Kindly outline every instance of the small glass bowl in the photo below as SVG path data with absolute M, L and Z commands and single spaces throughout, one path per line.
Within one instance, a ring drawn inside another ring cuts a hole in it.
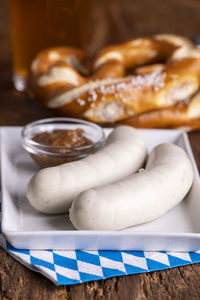
M 32 157 L 35 161 L 41 168 L 54 166 L 62 164 L 68 162 L 79 160 L 87 156 L 92 153 L 96 152 L 104 143 L 105 137 L 104 133 L 101 127 L 95 124 L 90 122 L 72 118 L 49 118 L 36 121 L 28 124 L 23 128 L 21 133 L 22 137 L 22 144 L 25 150 L 27 150 Z M 36 135 L 45 132 L 51 132 L 55 130 L 74 130 L 76 129 L 80 129 L 84 130 L 84 136 L 92 142 L 88 145 L 71 147 L 61 146 L 54 146 L 41 144 L 33 140 Z

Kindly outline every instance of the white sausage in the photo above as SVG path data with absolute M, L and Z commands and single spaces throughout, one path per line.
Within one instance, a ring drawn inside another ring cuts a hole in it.
M 172 144 L 161 144 L 152 151 L 149 157 L 146 168 L 143 172 L 136 173 L 120 181 L 85 191 L 78 196 L 73 202 L 70 211 L 70 218 L 75 228 L 83 230 L 119 230 L 131 226 L 147 222 L 159 217 L 166 213 L 170 209 L 179 203 L 185 196 L 191 187 L 193 180 L 193 169 L 190 161 L 185 152 L 177 146 Z
M 97 152 L 79 161 L 68 163 L 62 165 L 41 170 L 32 178 L 28 185 L 27 196 L 30 203 L 33 207 L 39 211 L 46 213 L 62 213 L 67 212 L 73 199 L 84 190 L 101 185 L 113 182 L 127 176 L 132 173 L 137 171 L 143 164 L 145 160 L 147 152 L 147 147 L 144 139 L 136 129 L 128 126 L 119 126 L 111 133 L 107 140 L 105 147 Z

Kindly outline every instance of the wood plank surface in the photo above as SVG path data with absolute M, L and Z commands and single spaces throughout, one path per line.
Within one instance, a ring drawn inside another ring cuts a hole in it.
M 71 300 L 110 299 L 126 300 L 133 299 L 139 300 L 148 299 L 156 300 L 175 299 L 195 300 L 200 299 L 200 286 L 199 282 L 200 274 L 200 264 L 195 264 L 178 268 L 143 274 L 118 277 L 71 286 L 57 287 L 47 279 L 41 275 L 26 268 L 10 256 L 4 250 L 0 249 L 0 284 L 1 288 L 0 299 L 6 300 L 11 299 L 30 300 L 35 299 L 40 300 L 49 299 L 67 299 Z M 192 38 L 200 33 L 199 21 L 200 11 L 200 0 L 170 0 L 166 1 L 154 0 L 95 0 L 93 20 L 94 24 L 91 36 L 91 44 L 95 50 L 104 45 L 110 43 L 114 43 L 128 39 L 134 36 L 138 36 L 165 32 L 182 34 Z M 11 54 L 9 37 L 8 0 L 0 0 L 0 125 L 22 125 L 40 118 L 52 116 L 52 113 L 35 102 L 27 98 L 25 94 L 16 92 L 12 86 L 11 79 Z M 191 132 L 190 139 L 198 167 L 200 171 L 200 132 Z

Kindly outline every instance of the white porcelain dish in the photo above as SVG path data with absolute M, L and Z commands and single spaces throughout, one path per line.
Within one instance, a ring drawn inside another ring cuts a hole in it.
M 31 176 L 39 169 L 35 163 L 21 146 L 20 127 L 1 127 L 1 160 L 2 182 L 2 231 L 12 246 L 22 249 L 81 249 L 96 250 L 100 249 L 107 250 L 132 250 L 155 251 L 167 250 L 170 251 L 194 251 L 200 249 L 200 183 L 198 171 L 192 153 L 187 134 L 180 131 L 172 130 L 141 130 L 148 144 L 149 151 L 156 145 L 165 142 L 175 143 L 184 149 L 188 154 L 192 162 L 194 168 L 195 178 L 191 191 L 179 205 L 157 220 L 141 225 L 129 228 L 119 231 L 76 231 L 71 224 L 67 215 L 46 215 L 39 213 L 30 206 L 26 197 L 26 187 Z M 107 135 L 112 129 L 105 129 Z

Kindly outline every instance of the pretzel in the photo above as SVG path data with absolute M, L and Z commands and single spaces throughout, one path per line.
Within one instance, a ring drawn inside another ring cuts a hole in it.
M 169 107 L 173 107 L 191 97 L 198 91 L 200 83 L 200 52 L 190 40 L 179 36 L 162 34 L 164 35 L 156 35 L 150 38 L 147 37 L 135 39 L 126 43 L 107 47 L 101 50 L 94 59 L 90 60 L 84 52 L 78 49 L 66 47 L 47 49 L 37 55 L 31 66 L 30 85 L 30 91 L 33 97 L 49 108 L 58 112 L 65 116 L 71 116 L 81 118 L 100 123 L 113 123 L 133 117 L 131 124 L 136 116 L 155 110 L 161 110 Z
M 177 128 L 182 129 L 188 131 L 192 130 L 196 130 L 200 128 L 200 91 L 195 96 L 174 106 L 166 108 L 160 110 L 156 110 L 136 115 L 128 119 L 118 122 L 122 125 L 128 125 L 132 126 L 136 128 L 159 128 L 157 129 L 166 128 L 170 128 L 172 129 Z

